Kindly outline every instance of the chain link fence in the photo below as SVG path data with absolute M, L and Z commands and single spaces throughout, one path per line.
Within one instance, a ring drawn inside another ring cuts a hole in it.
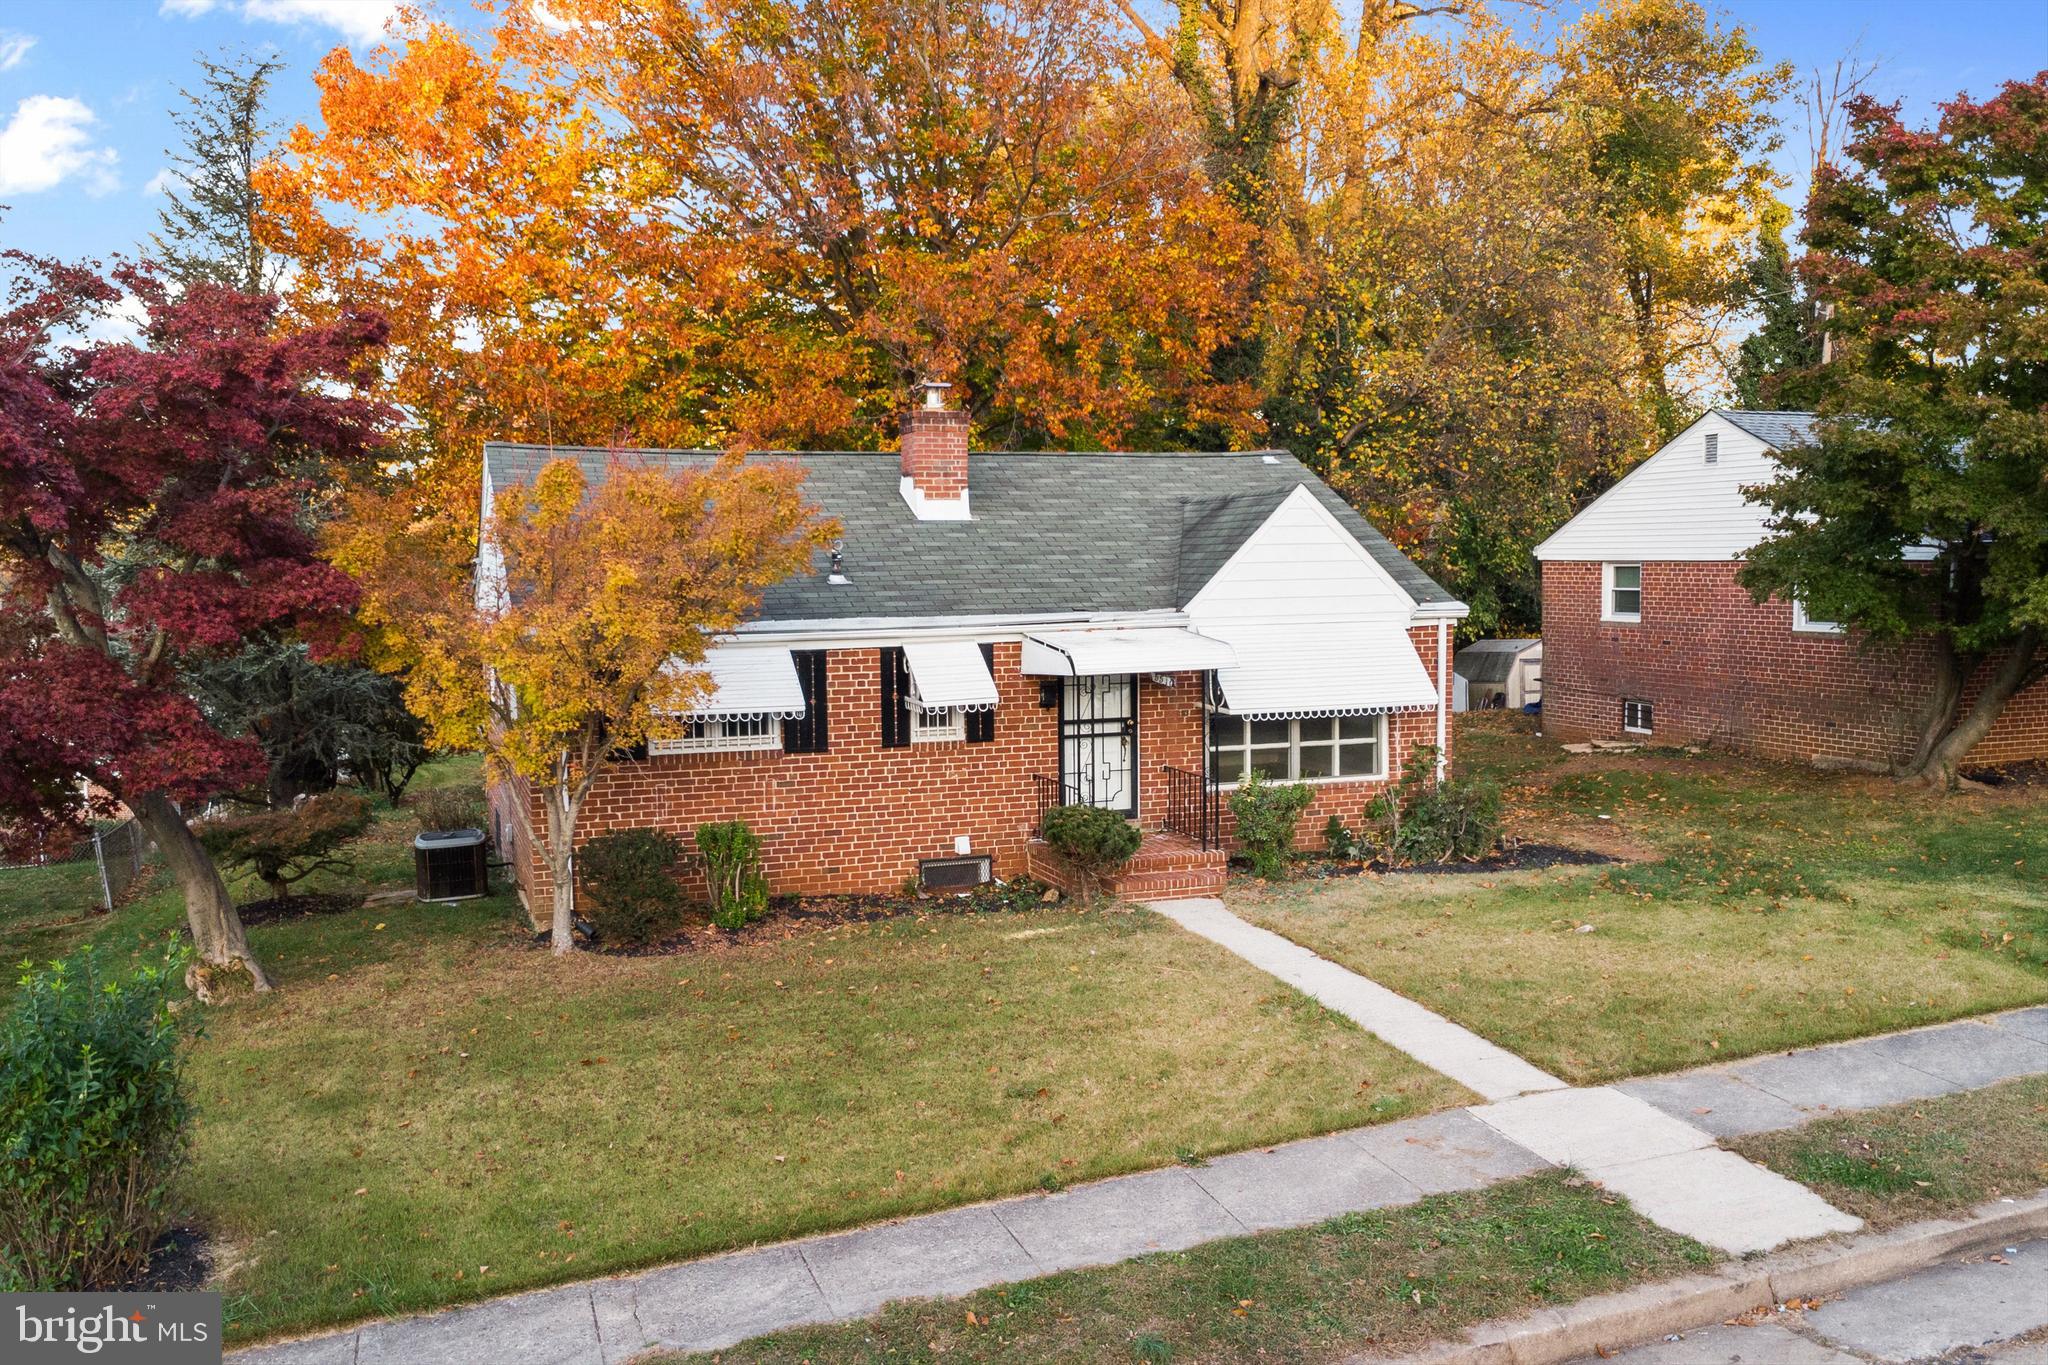
M 99 827 L 67 848 L 46 852 L 42 856 L 0 865 L 0 908 L 11 908 L 18 916 L 113 909 L 146 869 L 153 846 L 137 820 L 130 818 Z

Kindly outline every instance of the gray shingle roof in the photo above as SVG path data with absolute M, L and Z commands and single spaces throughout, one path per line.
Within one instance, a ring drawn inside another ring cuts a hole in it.
M 1522 638 L 1518 639 L 1496 639 L 1475 641 L 1456 652 L 1453 663 L 1453 672 L 1470 682 L 1481 683 L 1506 682 L 1517 657 L 1525 650 L 1541 643 L 1540 639 Z
M 822 554 L 812 575 L 791 578 L 765 592 L 761 615 L 770 621 L 1150 610 L 1182 607 L 1294 487 L 1305 486 L 1419 604 L 1452 604 L 1455 600 L 1292 456 L 1284 452 L 1140 454 L 974 452 L 970 458 L 972 522 L 917 521 L 899 494 L 899 465 L 894 452 L 767 452 L 748 459 L 800 461 L 806 468 L 805 496 L 842 525 L 845 587 L 826 584 Z M 494 488 L 527 483 L 553 458 L 575 458 L 594 482 L 614 460 L 670 467 L 706 463 L 715 456 L 705 451 L 613 450 L 486 443 L 484 456 Z
M 1813 412 L 1787 411 L 1715 410 L 1718 415 L 1775 449 L 1784 450 L 1812 443 L 1814 427 L 1819 419 Z

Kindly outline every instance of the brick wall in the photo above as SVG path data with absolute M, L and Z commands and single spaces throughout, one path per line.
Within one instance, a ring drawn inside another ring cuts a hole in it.
M 999 693 L 994 742 L 919 744 L 885 750 L 880 743 L 880 663 L 876 649 L 834 650 L 828 660 L 829 751 L 821 754 L 735 753 L 658 756 L 621 766 L 601 779 L 585 806 L 578 842 L 610 829 L 653 827 L 673 832 L 692 845 L 695 827 L 707 821 L 743 818 L 762 837 L 764 869 L 773 892 L 793 894 L 881 894 L 895 891 L 917 873 L 919 859 L 953 856 L 955 835 L 968 835 L 974 853 L 991 855 L 998 876 L 1022 874 L 1037 807 L 1031 776 L 1058 774 L 1058 708 L 1040 706 L 1040 679 L 1022 675 L 1019 643 L 997 643 L 994 671 Z M 1139 824 L 1158 829 L 1165 810 L 1165 764 L 1200 772 L 1203 738 L 1201 674 L 1187 673 L 1166 688 L 1145 675 L 1138 680 Z M 491 793 L 508 861 L 514 864 L 530 906 L 543 915 L 552 883 L 534 850 L 517 846 L 508 803 L 525 799 L 537 829 L 545 819 L 526 792 L 503 784 Z M 1322 827 L 1333 812 L 1354 825 L 1379 781 L 1325 783 L 1300 826 L 1303 847 L 1320 847 Z M 1388 733 L 1391 772 L 1398 777 L 1416 746 L 1435 742 L 1435 712 L 1390 715 Z M 1434 627 L 1412 633 L 1432 677 L 1436 670 Z
M 1791 604 L 1774 600 L 1758 605 L 1736 581 L 1737 564 L 1645 562 L 1641 623 L 1601 622 L 1602 565 L 1583 562 L 1547 562 L 1543 567 L 1543 722 L 1545 733 L 1563 739 L 1622 738 L 1622 699 L 1639 698 L 1653 703 L 1656 742 L 1725 745 L 1779 758 L 1884 766 L 1911 755 L 1930 693 L 1929 652 L 1925 645 L 1867 647 L 1854 636 L 1793 631 Z M 2048 756 L 2048 682 L 2015 696 L 1993 730 L 1971 755 L 1972 763 L 1994 764 Z

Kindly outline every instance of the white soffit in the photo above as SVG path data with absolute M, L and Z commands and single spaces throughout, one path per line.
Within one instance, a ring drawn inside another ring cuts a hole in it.
M 903 645 L 915 700 L 922 709 L 986 710 L 994 707 L 998 700 L 998 691 L 978 643 L 963 640 L 910 643 Z
M 1200 671 L 1223 668 L 1236 662 L 1236 654 L 1226 642 L 1179 626 L 1025 633 L 1023 644 L 1023 674 L 1037 676 L 1087 676 Z
M 1392 622 L 1354 621 L 1320 626 L 1310 638 L 1297 628 L 1231 627 L 1227 635 L 1237 654 L 1237 664 L 1219 670 L 1217 680 L 1229 711 L 1247 717 L 1296 717 L 1362 714 L 1437 707 L 1439 696 L 1403 625 Z
M 721 717 L 770 715 L 793 719 L 802 717 L 806 710 L 803 692 L 790 650 L 767 647 L 715 645 L 708 648 L 700 670 L 709 674 L 714 688 L 692 704 L 687 714 L 697 717 Z M 673 660 L 667 667 L 678 674 L 694 670 Z

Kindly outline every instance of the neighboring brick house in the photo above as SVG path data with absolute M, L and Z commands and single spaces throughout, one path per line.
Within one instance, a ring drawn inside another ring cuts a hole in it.
M 1449 739 L 1440 688 L 1453 623 L 1467 611 L 1287 453 L 968 453 L 966 414 L 928 405 L 906 417 L 901 451 L 762 454 L 805 466 L 804 495 L 843 527 L 838 550 L 766 592 L 759 617 L 714 647 L 707 662 L 718 688 L 680 737 L 652 742 L 650 753 L 602 779 L 587 803 L 578 839 L 613 829 L 654 826 L 689 838 L 702 821 L 744 818 L 761 836 L 771 890 L 800 894 L 889 893 L 921 878 L 933 885 L 1030 872 L 1061 877 L 1034 836 L 1043 807 L 1065 799 L 1123 811 L 1148 834 L 1117 890 L 1130 896 L 1211 891 L 1221 884 L 1229 791 L 1246 767 L 1315 783 L 1318 797 L 1300 829 L 1313 846 L 1332 812 L 1355 825 L 1368 801 L 1431 745 L 1447 764 Z M 674 467 L 714 458 L 702 451 L 560 449 L 491 443 L 484 452 L 483 502 L 567 455 L 598 481 L 616 461 Z M 525 794 L 503 785 L 492 792 L 494 831 L 531 906 L 546 903 L 548 874 L 505 807 Z
M 1798 602 L 1773 599 L 1757 604 L 1736 577 L 1745 554 L 1766 535 L 1767 509 L 1742 491 L 1776 478 L 1774 452 L 1810 441 L 1815 417 L 1801 412 L 1713 411 L 1686 429 L 1535 549 L 1543 580 L 1543 729 L 1567 740 L 1641 738 L 1663 743 L 1718 744 L 1779 758 L 1881 769 L 1910 757 L 1928 709 L 1932 682 L 1926 646 L 1874 646 L 1828 621 L 1811 619 Z M 1970 761 L 1990 765 L 2048 756 L 2048 682 L 2015 696 Z

